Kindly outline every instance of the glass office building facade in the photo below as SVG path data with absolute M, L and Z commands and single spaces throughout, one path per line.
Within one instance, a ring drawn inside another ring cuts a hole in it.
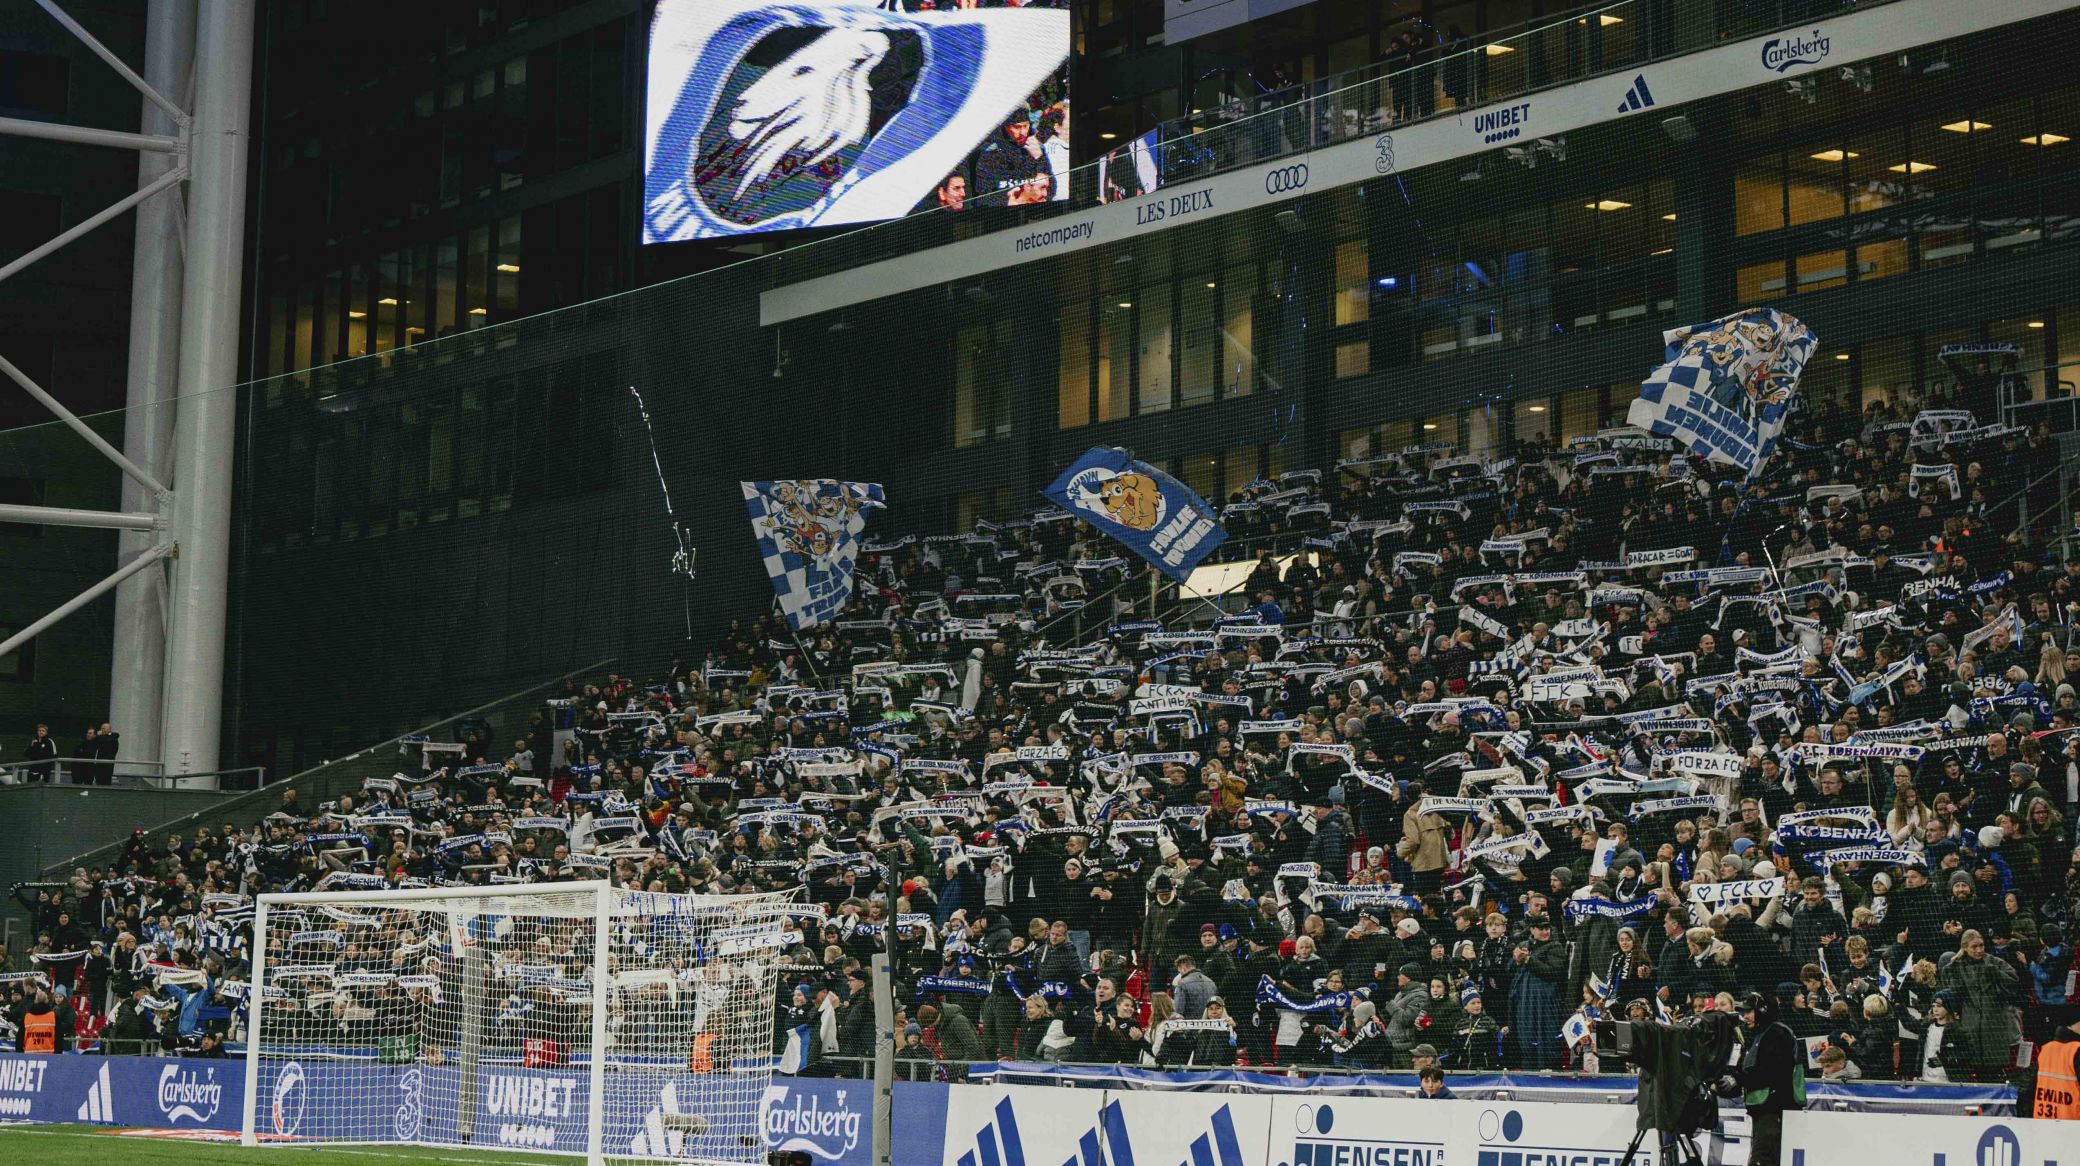
M 1565 441 L 1620 420 L 1667 329 L 1755 305 L 1788 310 L 1822 338 L 1803 390 L 1811 407 L 1851 409 L 1912 396 L 1948 374 L 1934 355 L 1947 342 L 2012 342 L 2026 397 L 2068 395 L 2080 369 L 2071 205 L 2080 187 L 2080 89 L 2059 69 L 2080 19 L 2064 11 L 1810 72 L 1366 178 L 1074 250 L 885 292 L 864 275 L 842 304 L 775 324 L 761 322 L 761 296 L 874 263 L 1074 221 L 1096 198 L 1095 174 L 1080 170 L 1068 206 L 974 208 L 816 240 L 764 240 L 776 252 L 634 247 L 640 170 L 631 94 L 640 88 L 640 12 L 597 3 L 444 31 L 356 107 L 285 104 L 286 26 L 272 44 L 249 385 L 243 386 L 229 759 L 293 770 L 418 722 L 604 659 L 645 670 L 674 653 L 695 661 L 727 621 L 771 602 L 735 483 L 796 475 L 881 481 L 891 502 L 872 534 L 947 534 L 1038 508 L 1038 489 L 1090 445 L 1124 445 L 1212 498 L 1262 476 L 1438 441 L 1483 454 L 1535 437 Z M 1640 68 L 1764 36 L 1778 19 L 1829 19 L 1840 7 L 1641 1 L 1551 14 L 1506 3 L 1420 5 L 1423 21 L 1466 33 L 1459 51 L 1360 62 L 1389 50 L 1397 5 L 1321 5 L 1288 47 L 1307 62 L 1284 97 L 1219 123 L 1191 122 L 1200 46 L 1148 44 L 1145 4 L 1079 10 L 1078 102 L 1088 158 L 1116 135 L 1154 131 L 1169 185 L 1374 138 L 1594 82 L 1618 93 Z M 1116 112 L 1134 68 L 1165 76 L 1178 105 Z M 680 532 L 699 549 L 695 579 L 671 570 Z M 1357 87 L 1323 88 L 1334 65 L 1377 70 Z M 1362 32 L 1338 38 L 1324 11 L 1360 14 Z M 314 43 L 340 21 L 306 4 Z

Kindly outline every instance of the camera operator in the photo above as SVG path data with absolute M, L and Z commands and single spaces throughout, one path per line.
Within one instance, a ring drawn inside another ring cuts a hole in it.
M 1776 1000 L 1767 994 L 1751 991 L 1740 1001 L 1740 1014 L 1747 1031 L 1747 1042 L 1738 1070 L 1720 1080 L 1721 1095 L 1743 1094 L 1754 1132 L 1749 1155 L 1750 1166 L 1779 1166 L 1785 1109 L 1804 1109 L 1803 1045 L 1780 1018 Z

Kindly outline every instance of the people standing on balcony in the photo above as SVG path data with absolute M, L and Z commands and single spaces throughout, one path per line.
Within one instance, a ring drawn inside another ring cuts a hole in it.
M 31 763 L 32 767 L 25 773 L 25 780 L 35 782 L 52 780 L 52 759 L 56 757 L 58 752 L 56 743 L 47 724 L 40 723 L 35 726 L 34 733 L 22 752 L 22 760 Z

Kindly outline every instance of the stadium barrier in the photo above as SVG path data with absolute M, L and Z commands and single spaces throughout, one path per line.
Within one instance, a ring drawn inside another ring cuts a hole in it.
M 1187 1163 L 1197 1166 L 1420 1166 L 1514 1160 L 1614 1166 L 1633 1133 L 1634 1115 L 1615 1078 L 1585 1083 L 1579 1102 L 1519 1099 L 1514 1089 L 1557 1089 L 1556 1081 L 1467 1075 L 1451 1085 L 1488 1094 L 1441 1101 L 1324 1092 L 1274 1092 L 1255 1075 L 1227 1074 L 1206 1091 L 1159 1091 L 1153 1078 L 1123 1089 L 1063 1078 L 1063 1085 L 897 1083 L 894 1166 L 1020 1162 L 1092 1166 Z M 13 1121 L 96 1124 L 228 1133 L 238 1131 L 245 1066 L 240 1060 L 0 1054 L 0 1118 Z M 1885 1162 L 2080 1166 L 2080 1141 L 2072 1128 L 1995 1113 L 1967 1113 L 1973 1095 L 1937 1087 L 1864 1085 L 1853 1094 L 1874 1104 L 1956 1104 L 1961 1112 L 1946 1115 L 1842 1111 L 1845 1096 L 1819 1095 L 1814 1109 L 1786 1123 L 1786 1162 L 1832 1163 L 1882 1144 L 1901 1149 Z M 258 1094 L 262 1135 L 287 1140 L 319 1134 L 387 1141 L 452 1135 L 453 1111 L 416 1104 L 434 1074 L 460 1072 L 455 1066 L 314 1060 L 271 1066 Z M 805 1151 L 822 1166 L 872 1166 L 871 1085 L 857 1080 L 780 1078 L 764 1093 L 760 1117 L 769 1148 Z M 479 1069 L 483 1114 L 475 1139 L 481 1145 L 583 1152 L 582 1073 L 489 1066 Z M 676 1108 L 677 1069 L 637 1068 L 614 1074 L 612 1087 L 644 1093 L 656 1124 Z M 309 1098 L 320 1088 L 349 1088 L 394 1104 L 354 1107 L 357 1117 L 323 1116 Z M 1745 1163 L 1746 1117 L 1731 1109 L 1719 1160 L 1727 1166 Z M 1411 1084 L 1407 1076 L 1375 1075 L 1362 1087 L 1383 1089 Z M 388 1128 L 318 1129 L 318 1121 L 385 1122 Z

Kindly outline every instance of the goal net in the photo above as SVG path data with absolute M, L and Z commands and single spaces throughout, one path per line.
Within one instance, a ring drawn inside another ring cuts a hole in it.
M 531 1150 L 607 1159 L 763 1164 L 760 1108 L 770 1083 L 781 919 L 793 909 L 790 896 L 695 896 L 618 890 L 602 883 L 261 896 L 257 905 L 254 984 L 248 995 L 248 1070 L 243 1117 L 247 1144 L 382 1143 Z

